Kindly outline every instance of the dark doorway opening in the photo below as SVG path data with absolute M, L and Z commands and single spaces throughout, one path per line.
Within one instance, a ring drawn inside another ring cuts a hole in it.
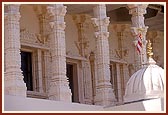
M 21 69 L 24 77 L 24 81 L 26 84 L 27 90 L 29 91 L 33 91 L 33 87 L 32 72 L 32 53 L 31 52 L 27 52 L 21 51 Z
M 66 65 L 67 71 L 67 75 L 69 82 L 69 86 L 71 90 L 72 96 L 72 102 L 79 102 L 78 95 L 78 84 L 77 80 L 78 82 L 77 78 L 76 69 L 76 65 L 74 64 L 67 63 Z

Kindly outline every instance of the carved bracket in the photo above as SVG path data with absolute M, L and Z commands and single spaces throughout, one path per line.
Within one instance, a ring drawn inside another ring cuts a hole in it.
M 58 23 L 54 21 L 53 22 L 49 22 L 50 27 L 53 31 L 55 27 L 56 28 L 57 26 L 57 29 L 61 30 L 65 30 L 66 25 L 65 22 L 59 23 Z
M 96 39 L 97 38 L 108 38 L 109 36 L 109 32 L 95 32 Z
M 110 17 L 107 17 L 105 18 L 101 20 L 100 20 L 97 18 L 91 18 L 91 20 L 93 24 L 96 29 L 100 27 L 101 26 L 108 27 L 109 23 L 110 23 L 109 18 Z
M 129 4 L 128 6 L 130 10 L 129 9 L 129 14 L 132 14 L 134 16 L 146 14 L 146 9 L 148 5 L 149 4 Z
M 66 8 L 68 7 L 64 6 L 58 6 L 60 7 L 52 6 L 47 6 L 47 12 L 49 16 L 49 17 L 53 17 L 57 15 L 59 16 L 63 16 L 64 17 L 67 11 Z

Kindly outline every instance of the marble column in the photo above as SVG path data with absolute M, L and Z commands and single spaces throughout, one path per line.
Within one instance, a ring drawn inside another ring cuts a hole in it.
M 122 96 L 122 89 L 121 85 L 122 85 L 121 77 L 123 77 L 123 75 L 121 73 L 120 68 L 120 64 L 117 63 L 116 65 L 117 75 L 117 83 L 118 97 L 118 104 L 122 104 L 123 101 Z
M 44 87 L 43 84 L 42 80 L 43 82 L 42 68 L 42 53 L 41 49 L 37 49 L 37 60 L 38 72 L 37 70 L 38 74 L 38 91 L 42 93 L 44 92 L 43 87 Z
M 113 105 L 115 101 L 116 101 L 115 96 L 113 92 L 112 86 L 110 82 L 110 71 L 109 66 L 110 62 L 109 55 L 109 45 L 108 40 L 109 34 L 108 29 L 109 21 L 109 17 L 106 16 L 106 6 L 103 4 L 99 4 L 101 5 L 96 5 L 93 10 L 94 10 L 94 18 L 92 18 L 93 23 L 95 28 L 96 44 L 96 54 L 97 72 L 97 80 L 95 102 L 96 105 Z
M 66 6 L 64 6 L 61 4 L 53 4 L 47 6 L 47 9 L 49 17 L 49 22 L 50 28 L 51 30 L 49 34 L 50 44 L 51 62 L 51 73 L 52 75 L 50 79 L 49 88 L 49 99 L 53 100 L 62 101 L 71 102 L 71 91 L 69 87 L 69 83 L 67 79 L 66 72 L 66 54 L 65 35 L 65 26 L 64 17 L 67 11 L 66 10 Z
M 149 26 L 145 26 L 144 21 L 144 16 L 142 15 L 146 14 L 146 9 L 148 5 L 149 4 L 130 4 L 128 5 L 129 9 L 129 14 L 132 14 L 132 19 L 131 17 L 132 22 L 132 26 L 131 29 L 132 33 L 135 38 L 135 42 L 134 40 L 135 46 L 139 43 L 138 42 L 137 38 L 138 34 L 141 34 L 142 36 L 142 50 L 139 54 L 138 52 L 137 63 L 138 69 L 141 69 L 139 68 L 144 67 L 147 61 L 146 48 L 147 41 L 146 40 L 146 34 L 148 27 Z
M 15 5 L 9 4 L 11 5 L 5 5 L 5 18 L 4 25 L 5 33 L 4 31 L 5 43 L 4 47 L 5 53 L 5 68 L 4 77 L 5 81 L 4 85 L 5 89 L 5 94 L 8 95 L 13 95 L 26 97 L 26 89 L 27 91 L 26 85 L 23 80 L 23 75 L 21 69 L 21 63 L 20 46 L 21 48 L 20 41 L 20 23 L 19 21 L 21 16 L 19 11 L 20 5 L 16 4 Z

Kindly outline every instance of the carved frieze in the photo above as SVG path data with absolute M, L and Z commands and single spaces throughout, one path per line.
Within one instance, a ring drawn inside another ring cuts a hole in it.
M 21 28 L 20 33 L 21 42 L 24 42 L 32 44 L 41 45 L 42 44 L 47 46 L 48 44 L 48 38 L 49 37 L 45 36 L 40 35 L 42 34 L 32 33 L 26 29 L 22 29 Z

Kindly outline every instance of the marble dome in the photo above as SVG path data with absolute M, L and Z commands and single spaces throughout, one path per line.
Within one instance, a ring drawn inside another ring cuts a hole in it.
M 147 66 L 142 68 L 133 74 L 130 78 L 127 83 L 124 97 L 124 101 L 125 103 L 130 102 L 142 100 L 146 99 L 150 99 L 154 98 L 163 97 L 164 89 L 164 80 L 165 82 L 164 74 L 164 70 L 156 64 L 156 63 L 151 57 L 150 59 L 149 57 Z

